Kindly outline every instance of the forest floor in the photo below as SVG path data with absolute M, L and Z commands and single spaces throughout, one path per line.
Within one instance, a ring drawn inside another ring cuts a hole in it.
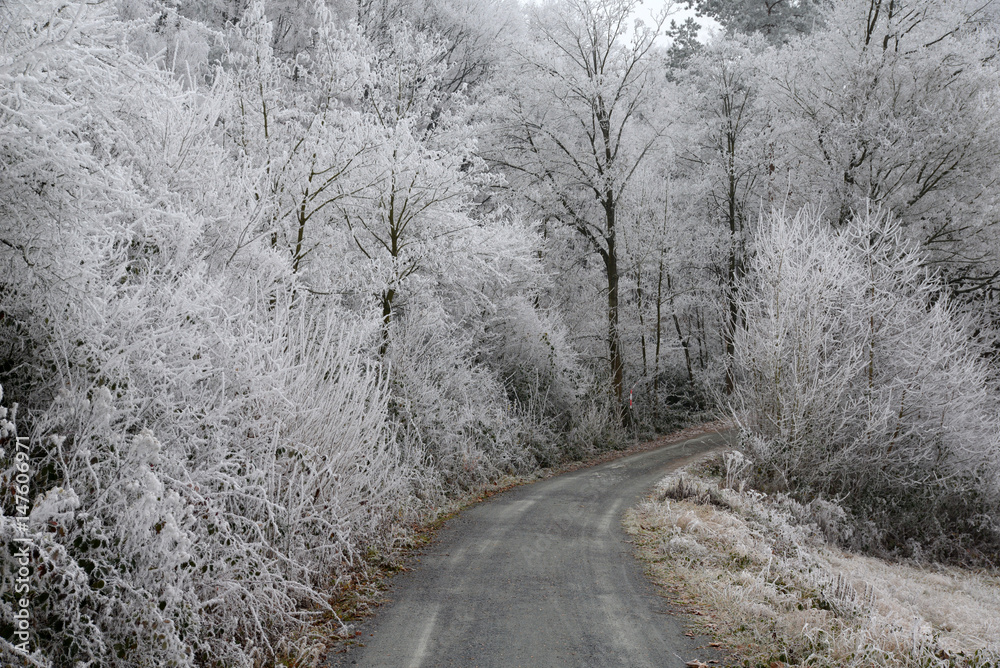
M 1000 574 L 931 564 L 895 563 L 845 551 L 829 543 L 821 526 L 837 521 L 836 512 L 818 512 L 781 495 L 773 496 L 726 487 L 723 455 L 718 453 L 664 477 L 647 499 L 627 512 L 623 523 L 648 574 L 679 613 L 713 640 L 702 647 L 726 652 L 725 665 L 770 668 L 805 665 L 834 667 L 903 666 L 997 668 L 1000 664 Z

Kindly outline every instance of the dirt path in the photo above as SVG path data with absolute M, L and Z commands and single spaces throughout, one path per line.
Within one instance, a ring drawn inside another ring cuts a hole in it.
M 447 523 L 413 569 L 394 578 L 389 603 L 360 628 L 365 646 L 330 656 L 328 666 L 377 666 L 381 667 L 478 666 L 574 666 L 683 667 L 687 661 L 706 652 L 695 650 L 699 642 L 684 635 L 680 622 L 667 614 L 668 602 L 656 595 L 633 556 L 620 525 L 622 514 L 669 470 L 725 443 L 725 435 L 709 434 L 516 488 L 469 509 Z

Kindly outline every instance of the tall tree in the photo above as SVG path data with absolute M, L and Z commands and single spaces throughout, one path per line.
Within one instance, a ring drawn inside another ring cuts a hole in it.
M 688 98 L 692 107 L 689 114 L 700 127 L 695 139 L 681 157 L 692 162 L 705 180 L 706 209 L 710 223 L 721 231 L 718 271 L 722 290 L 723 321 L 722 338 L 727 361 L 725 387 L 727 393 L 733 390 L 732 361 L 736 331 L 742 319 L 735 289 L 744 272 L 748 223 L 758 214 L 758 207 L 768 206 L 775 198 L 773 183 L 777 162 L 770 139 L 773 129 L 767 112 L 761 100 L 759 55 L 767 45 L 760 36 L 736 36 L 715 41 L 690 60 L 685 82 L 694 87 Z
M 967 0 L 944 3 L 928 0 L 838 0 L 831 5 L 827 29 L 789 47 L 774 59 L 775 105 L 787 124 L 783 139 L 789 154 L 802 161 L 800 194 L 827 205 L 829 222 L 841 227 L 870 201 L 892 210 L 911 239 L 925 247 L 928 260 L 944 271 L 952 287 L 964 291 L 997 284 L 1000 268 L 995 259 L 996 159 L 1000 146 L 996 94 L 1000 73 L 996 65 L 997 24 L 984 18 L 990 3 Z
M 687 0 L 688 7 L 696 9 L 699 16 L 709 16 L 720 22 L 728 31 L 749 34 L 760 33 L 773 43 L 784 43 L 794 36 L 810 33 L 819 22 L 821 17 L 820 11 L 825 4 L 824 0 Z
M 530 29 L 533 42 L 516 51 L 517 73 L 521 82 L 509 103 L 505 153 L 494 157 L 515 175 L 527 177 L 531 198 L 543 217 L 557 220 L 575 230 L 603 263 L 607 291 L 607 348 L 615 410 L 625 426 L 629 426 L 629 414 L 624 408 L 624 358 L 619 327 L 619 216 L 623 197 L 640 165 L 654 154 L 664 135 L 649 108 L 655 95 L 653 45 L 661 29 L 665 13 L 651 25 L 628 24 L 640 0 L 559 0 L 533 10 Z
M 440 57 L 443 47 L 401 23 L 391 28 L 392 49 L 372 61 L 372 84 L 366 91 L 362 107 L 379 143 L 364 160 L 370 174 L 361 172 L 356 194 L 340 205 L 341 214 L 364 264 L 376 267 L 378 297 L 384 322 L 381 355 L 386 354 L 400 293 L 410 277 L 419 272 L 434 273 L 442 243 L 473 226 L 468 217 L 473 184 L 480 175 L 474 164 L 468 139 L 455 129 L 462 121 L 453 112 L 462 108 L 462 96 L 446 94 L 440 83 L 449 69 Z
M 321 2 L 315 3 L 313 38 L 317 48 L 290 63 L 278 57 L 272 47 L 273 22 L 267 19 L 264 0 L 254 0 L 230 34 L 231 49 L 227 55 L 227 72 L 219 75 L 220 84 L 234 91 L 234 104 L 223 120 L 227 143 L 241 160 L 252 163 L 257 176 L 255 199 L 257 211 L 239 236 L 238 253 L 262 238 L 268 238 L 273 248 L 281 248 L 291 256 L 293 272 L 303 277 L 324 263 L 321 256 L 330 245 L 332 206 L 359 189 L 356 167 L 375 142 L 357 110 L 360 89 L 367 81 L 369 49 L 357 29 L 336 30 L 332 13 Z M 309 290 L 329 288 L 315 272 L 304 284 Z
M 666 56 L 667 65 L 670 70 L 682 69 L 690 59 L 704 47 L 698 37 L 701 26 L 692 17 L 688 17 L 683 23 L 678 24 L 672 19 L 664 34 L 673 40 L 667 49 Z

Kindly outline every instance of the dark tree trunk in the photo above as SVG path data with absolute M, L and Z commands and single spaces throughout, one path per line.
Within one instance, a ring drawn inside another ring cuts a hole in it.
M 610 198 L 605 203 L 607 230 L 606 234 L 607 250 L 602 254 L 605 262 L 608 291 L 608 335 L 607 339 L 615 412 L 625 430 L 632 429 L 631 413 L 625 405 L 624 392 L 624 359 L 619 328 L 619 277 L 617 263 L 617 252 L 615 234 L 615 210 L 614 201 Z

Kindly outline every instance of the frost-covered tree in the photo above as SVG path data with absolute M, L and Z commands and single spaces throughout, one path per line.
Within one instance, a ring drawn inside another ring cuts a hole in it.
M 726 393 L 733 389 L 731 362 L 735 337 L 743 319 L 734 293 L 744 271 L 750 224 L 762 207 L 771 206 L 781 197 L 775 186 L 783 171 L 776 166 L 782 163 L 776 152 L 772 119 L 761 93 L 762 63 L 766 46 L 760 37 L 735 36 L 716 39 L 690 60 L 682 82 L 688 89 L 686 114 L 695 137 L 682 148 L 681 159 L 695 166 L 694 179 L 702 181 L 708 226 L 719 230 L 716 267 L 721 294 L 723 316 L 722 336 L 727 368 L 724 382 Z
M 583 239 L 588 253 L 596 254 L 602 263 L 607 329 L 605 339 L 614 412 L 627 423 L 629 413 L 625 409 L 625 362 L 620 330 L 620 301 L 619 232 L 621 203 L 638 167 L 654 154 L 662 139 L 662 128 L 651 107 L 657 93 L 653 51 L 665 14 L 653 26 L 629 23 L 638 3 L 631 0 L 569 0 L 544 5 L 536 9 L 531 20 L 531 41 L 516 49 L 513 76 L 518 82 L 507 105 L 503 153 L 495 156 L 525 188 L 539 215 L 572 229 Z
M 443 66 L 443 73 L 435 83 L 442 91 L 453 92 L 472 89 L 486 82 L 503 57 L 503 44 L 521 27 L 521 12 L 516 3 L 509 0 L 359 0 L 357 9 L 359 20 L 367 37 L 382 51 L 391 52 L 393 33 L 405 25 L 441 45 L 441 49 L 436 53 L 433 67 Z
M 322 3 L 315 3 L 314 49 L 290 62 L 278 57 L 271 45 L 274 26 L 265 13 L 265 2 L 255 0 L 229 34 L 228 69 L 217 78 L 232 98 L 223 122 L 234 159 L 245 163 L 248 174 L 256 179 L 254 198 L 256 209 L 239 235 L 240 247 L 251 246 L 262 238 L 291 257 L 292 268 L 310 290 L 321 292 L 333 289 L 323 266 L 338 257 L 332 250 L 342 222 L 334 206 L 368 184 L 360 181 L 378 177 L 360 168 L 381 141 L 358 109 L 365 85 L 369 84 L 370 49 L 356 27 L 337 28 L 332 12 Z
M 789 157 L 798 163 L 793 181 L 796 202 L 822 202 L 832 224 L 841 225 L 868 200 L 883 205 L 899 219 L 908 237 L 928 250 L 927 259 L 941 269 L 954 290 L 973 290 L 994 282 L 998 274 L 995 253 L 995 194 L 998 110 L 995 93 L 999 73 L 995 61 L 997 22 L 987 20 L 987 3 L 962 1 L 943 3 L 926 0 L 836 0 L 826 12 L 825 28 L 779 52 L 772 60 L 770 97 L 782 126 L 782 143 Z
M 382 350 L 383 355 L 389 344 L 395 304 L 415 273 L 443 275 L 442 254 L 454 235 L 460 235 L 473 226 L 469 215 L 476 175 L 470 171 L 474 158 L 464 137 L 455 142 L 449 134 L 456 131 L 455 113 L 443 108 L 448 102 L 438 83 L 447 66 L 438 59 L 440 47 L 404 25 L 393 30 L 395 42 L 392 52 L 379 57 L 373 68 L 373 80 L 364 100 L 365 121 L 371 125 L 374 143 L 364 161 L 364 170 L 354 170 L 362 176 L 353 195 L 338 207 L 369 278 L 373 277 L 384 325 Z M 456 98 L 451 105 L 461 105 Z

